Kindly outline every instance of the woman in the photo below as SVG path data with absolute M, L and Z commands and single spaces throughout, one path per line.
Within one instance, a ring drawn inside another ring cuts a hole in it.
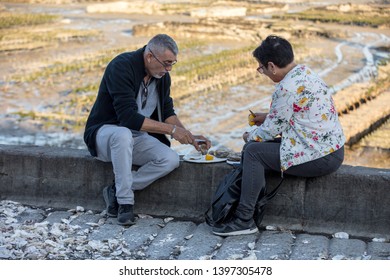
M 253 218 L 257 200 L 261 191 L 265 189 L 265 171 L 271 170 L 295 176 L 312 177 L 329 174 L 337 170 L 342 164 L 344 157 L 344 147 L 345 139 L 332 98 L 324 81 L 305 65 L 296 64 L 291 44 L 286 40 L 277 36 L 269 36 L 254 50 L 253 55 L 259 63 L 258 72 L 269 77 L 273 82 L 277 83 L 276 88 L 273 94 L 269 113 L 255 113 L 253 129 L 243 135 L 246 144 L 243 150 L 243 174 L 241 194 L 239 203 L 232 220 L 219 226 L 213 227 L 213 234 L 223 236 L 257 233 L 257 227 Z M 274 139 L 278 137 L 279 141 Z

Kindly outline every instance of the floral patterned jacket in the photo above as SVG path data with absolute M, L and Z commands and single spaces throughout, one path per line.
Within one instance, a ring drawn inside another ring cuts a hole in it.
M 320 158 L 342 147 L 345 142 L 345 138 L 331 94 L 328 92 L 328 88 L 324 81 L 305 65 L 296 65 L 284 78 L 281 82 L 277 84 L 272 99 L 270 110 L 263 124 L 259 126 L 255 126 L 249 133 L 248 140 L 261 141 L 273 140 L 276 136 L 281 135 L 280 158 L 282 171 L 286 170 L 290 167 Z

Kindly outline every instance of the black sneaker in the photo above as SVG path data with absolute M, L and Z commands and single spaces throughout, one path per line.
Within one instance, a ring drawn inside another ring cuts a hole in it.
M 105 187 L 103 190 L 103 195 L 106 205 L 106 212 L 109 217 L 117 217 L 118 213 L 118 205 L 116 197 L 116 189 L 114 183 L 113 185 Z
M 126 226 L 127 225 L 131 225 L 135 224 L 135 217 L 133 213 L 133 205 L 129 204 L 119 204 L 118 215 L 118 219 L 117 217 L 118 223 L 118 224 Z
M 212 231 L 215 235 L 224 236 L 230 236 L 243 235 L 250 234 L 258 232 L 258 228 L 257 228 L 253 219 L 248 220 L 250 221 L 245 221 L 240 219 L 236 217 L 237 218 L 235 218 L 229 222 L 216 226 L 213 227 Z

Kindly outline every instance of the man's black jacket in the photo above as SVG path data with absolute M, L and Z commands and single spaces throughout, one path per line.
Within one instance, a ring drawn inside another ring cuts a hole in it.
M 96 134 L 98 129 L 105 124 L 113 124 L 129 128 L 135 130 L 140 130 L 145 117 L 138 113 L 138 107 L 136 103 L 136 99 L 143 79 L 146 74 L 143 56 L 144 47 L 133 52 L 129 52 L 123 53 L 114 58 L 108 65 L 105 71 L 101 82 L 96 100 L 92 108 L 86 124 L 84 135 L 84 140 L 92 156 L 97 156 L 96 145 Z M 173 101 L 170 95 L 170 89 L 171 81 L 169 73 L 166 73 L 161 79 L 157 79 L 157 88 L 161 106 L 161 122 L 175 114 L 173 106 Z M 150 134 L 169 146 L 170 143 L 166 136 L 161 134 Z M 157 108 L 150 118 L 158 120 Z

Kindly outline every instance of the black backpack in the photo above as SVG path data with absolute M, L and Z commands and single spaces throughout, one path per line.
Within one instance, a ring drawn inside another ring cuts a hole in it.
M 241 192 L 242 170 L 242 165 L 240 164 L 224 177 L 218 186 L 213 197 L 211 205 L 205 214 L 206 223 L 211 226 L 217 225 L 227 221 L 231 218 L 239 202 Z M 259 228 L 264 215 L 266 205 L 276 194 L 283 180 L 283 178 L 276 188 L 268 194 L 266 194 L 266 189 L 261 190 L 255 209 L 254 216 L 255 223 Z

